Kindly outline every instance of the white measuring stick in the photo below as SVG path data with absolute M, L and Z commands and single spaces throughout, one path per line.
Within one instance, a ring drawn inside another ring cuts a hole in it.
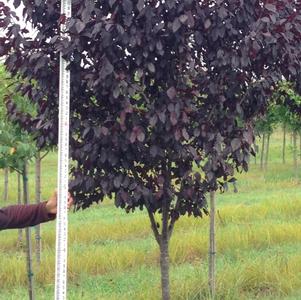
M 60 53 L 60 70 L 59 93 L 59 127 L 58 150 L 58 180 L 57 184 L 58 190 L 58 202 L 56 228 L 56 249 L 55 282 L 55 300 L 62 300 L 66 299 L 67 293 L 67 259 L 68 237 L 68 210 L 67 206 L 68 192 L 69 157 L 69 121 L 70 99 L 70 71 L 66 69 L 68 63 L 63 59 Z M 66 16 L 66 20 L 71 17 L 71 0 L 61 0 L 61 14 Z M 61 31 L 64 32 L 66 24 L 61 24 Z M 63 33 L 61 33 L 63 37 L 67 36 Z

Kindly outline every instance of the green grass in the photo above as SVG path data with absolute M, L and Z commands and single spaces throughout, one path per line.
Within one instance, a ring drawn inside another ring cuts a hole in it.
M 281 133 L 277 132 L 271 139 L 270 160 L 267 172 L 262 172 L 253 158 L 249 173 L 238 175 L 238 193 L 233 193 L 231 185 L 229 192 L 218 195 L 217 238 L 217 299 L 237 300 L 242 299 L 301 299 L 301 190 L 299 180 L 293 178 L 291 147 L 287 146 L 287 162 L 284 166 L 281 161 Z M 146 212 L 129 213 L 116 209 L 111 203 L 107 202 L 84 211 L 69 214 L 69 238 L 68 299 L 77 300 L 112 299 L 140 299 L 153 300 L 160 299 L 160 274 L 158 266 L 158 249 L 151 232 Z M 196 219 L 184 217 L 177 223 L 170 247 L 171 267 L 171 283 L 172 299 L 208 299 L 207 277 L 208 269 L 207 261 L 208 245 L 208 218 Z M 24 249 L 17 245 L 17 230 L 0 232 L 0 299 L 11 300 L 27 299 L 26 268 Z M 55 222 L 42 224 L 42 265 L 34 265 L 35 273 L 37 299 L 53 299 L 54 275 Z M 42 195 L 45 200 L 51 194 L 56 185 L 56 153 L 50 153 L 43 162 L 42 182 L 43 186 Z M 16 174 L 10 174 L 9 193 L 9 203 L 16 203 Z M 32 200 L 34 196 L 34 169 L 32 165 L 30 170 L 31 194 Z M 0 196 L 3 191 L 3 182 L 0 186 Z M 6 205 L 0 201 L 0 206 Z

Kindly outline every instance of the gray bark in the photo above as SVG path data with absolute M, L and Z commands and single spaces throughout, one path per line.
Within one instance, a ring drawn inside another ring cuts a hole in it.
M 160 245 L 160 259 L 161 275 L 162 295 L 162 299 L 165 300 L 170 300 L 169 274 L 169 242 L 168 221 L 168 204 L 166 198 L 164 201 L 163 199 L 162 216 L 162 231 Z

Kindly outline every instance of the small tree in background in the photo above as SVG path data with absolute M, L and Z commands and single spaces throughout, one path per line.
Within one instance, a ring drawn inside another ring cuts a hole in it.
M 8 73 L 4 71 L 4 67 L 0 66 L 0 84 L 1 88 L 0 93 L 0 105 L 2 113 L 0 117 L 0 169 L 4 168 L 6 170 L 12 169 L 18 173 L 18 202 L 21 202 L 21 199 L 19 175 L 22 176 L 23 188 L 23 200 L 24 204 L 29 204 L 28 177 L 28 169 L 27 165 L 29 160 L 33 158 L 36 154 L 36 147 L 32 135 L 25 131 L 17 124 L 8 119 L 5 103 L 5 98 L 11 96 L 11 100 L 16 106 L 20 110 L 20 114 L 27 113 L 32 113 L 29 115 L 33 116 L 34 106 L 16 92 L 16 83 L 14 78 L 10 78 Z M 34 286 L 32 263 L 32 253 L 31 232 L 31 228 L 26 228 L 26 243 L 27 263 L 28 283 L 29 299 L 34 299 Z M 18 239 L 19 243 L 22 238 L 21 233 L 19 230 Z
M 13 105 L 8 105 L 11 116 L 30 132 L 39 132 L 37 140 L 39 146 L 57 141 L 58 80 L 59 72 L 57 51 L 62 51 L 64 57 L 70 61 L 71 78 L 71 156 L 77 164 L 72 169 L 73 181 L 71 185 L 79 208 L 85 208 L 108 197 L 114 199 L 116 206 L 124 209 L 128 212 L 143 208 L 147 210 L 153 232 L 160 249 L 162 296 L 165 300 L 170 298 L 169 283 L 169 242 L 176 222 L 182 214 L 193 215 L 198 218 L 207 213 L 205 195 L 233 176 L 235 170 L 247 170 L 253 140 L 253 118 L 259 114 L 264 114 L 267 102 L 278 82 L 281 78 L 299 79 L 300 37 L 300 3 L 280 1 L 263 4 L 258 1 L 201 2 L 192 0 L 177 1 L 173 0 L 159 1 L 128 0 L 120 1 L 74 1 L 71 21 L 60 15 L 58 1 L 46 2 L 23 0 L 25 19 L 30 21 L 37 32 L 37 37 L 33 40 L 23 37 L 24 30 L 12 22 L 12 15 L 6 7 L 2 6 L 3 17 L 2 26 L 7 31 L 0 54 L 6 55 L 5 65 L 12 74 L 17 74 L 27 82 L 20 85 L 20 91 L 37 104 L 38 112 L 35 118 L 17 115 Z M 66 22 L 71 39 L 60 39 L 59 32 L 59 22 Z
M 17 124 L 8 118 L 5 104 L 6 98 L 10 97 L 11 101 L 19 111 L 19 114 L 29 114 L 34 117 L 35 109 L 33 104 L 28 101 L 25 97 L 20 95 L 16 90 L 17 82 L 15 78 L 10 78 L 8 73 L 4 71 L 3 67 L 1 65 L 0 84 L 1 82 L 0 105 L 2 108 L 2 113 L 0 121 L 0 168 L 15 170 L 18 175 L 18 203 L 21 204 L 21 178 L 22 176 L 23 190 L 23 200 L 24 204 L 29 204 L 28 173 L 28 162 L 34 158 L 37 154 L 35 143 L 32 135 L 25 131 Z M 28 280 L 29 298 L 34 299 L 34 286 L 32 263 L 32 253 L 31 232 L 31 228 L 26 228 L 26 242 L 27 264 Z M 18 230 L 18 243 L 22 242 L 22 231 Z M 41 253 L 36 253 L 39 258 Z
M 0 168 L 8 168 L 12 169 L 22 176 L 23 182 L 23 198 L 24 204 L 29 204 L 28 181 L 28 176 L 27 163 L 30 159 L 34 157 L 36 150 L 34 143 L 30 135 L 22 130 L 16 126 L 3 126 L 3 123 L 0 127 Z M 33 279 L 32 258 L 31 230 L 29 227 L 28 227 L 26 230 L 26 241 L 27 263 L 28 280 L 29 296 L 30 299 L 34 299 Z
M 296 178 L 298 178 L 297 161 L 298 152 L 297 141 L 298 134 L 301 132 L 301 118 L 300 114 L 301 108 L 301 97 L 296 91 L 296 86 L 289 82 L 282 82 L 279 86 L 275 94 L 274 93 L 274 98 L 277 104 L 276 117 L 278 120 L 278 122 L 284 124 L 283 127 L 285 128 L 283 140 L 283 162 L 285 162 L 285 134 L 287 130 L 292 131 L 293 147 L 292 145 L 293 153 L 293 158 L 294 174 Z
M 277 114 L 278 124 L 282 124 L 281 125 L 283 131 L 282 148 L 282 163 L 285 164 L 286 162 L 286 152 L 287 138 L 287 134 L 289 131 L 289 126 L 291 115 L 292 115 L 291 112 L 287 106 L 281 104 L 277 106 L 277 110 L 276 112 Z
M 270 103 L 264 116 L 262 116 L 256 121 L 255 130 L 256 134 L 262 137 L 261 157 L 261 170 L 267 163 L 269 145 L 269 137 L 277 126 L 281 125 L 283 132 L 282 155 L 282 163 L 286 162 L 285 156 L 286 144 L 286 135 L 288 132 L 292 132 L 292 142 L 294 151 L 293 152 L 294 162 L 295 160 L 294 166 L 297 162 L 297 138 L 298 134 L 301 130 L 299 123 L 300 123 L 301 97 L 296 91 L 296 86 L 291 82 L 281 81 L 277 87 L 270 100 Z
M 296 88 L 293 84 L 287 83 L 281 87 L 280 92 L 281 98 L 287 103 L 291 103 L 290 107 L 293 107 L 293 109 L 289 109 L 289 111 L 285 113 L 284 119 L 293 134 L 293 161 L 294 175 L 297 180 L 298 178 L 298 170 L 297 157 L 298 155 L 297 138 L 301 131 L 301 113 L 300 115 L 301 107 L 301 98 L 300 94 L 296 92 Z M 301 139 L 299 144 L 301 145 Z M 300 148 L 300 154 L 301 152 L 301 147 Z
M 255 125 L 255 129 L 256 135 L 260 136 L 262 142 L 260 152 L 261 152 L 260 157 L 260 167 L 262 171 L 263 169 L 267 170 L 269 154 L 270 138 L 277 123 L 276 112 L 275 114 L 276 106 L 272 103 L 268 108 L 266 114 L 258 119 L 257 120 Z
M 289 125 L 289 127 L 292 132 L 293 143 L 292 145 L 293 159 L 293 163 L 294 175 L 297 180 L 298 178 L 298 158 L 297 160 L 298 154 L 298 150 L 297 141 L 298 135 L 301 131 L 301 118 L 298 116 L 294 115 L 293 118 L 291 118 Z
M 24 121 L 24 117 L 28 119 L 34 117 L 36 114 L 36 106 L 34 103 L 30 102 L 27 95 L 22 95 L 17 90 L 18 85 L 20 84 L 18 76 L 13 77 L 5 70 L 3 65 L 0 65 L 0 122 L 4 127 L 2 128 L 10 128 L 13 133 L 16 128 L 17 123 L 15 116 L 21 116 Z M 36 203 L 41 202 L 41 162 L 51 148 L 46 145 L 41 150 L 47 151 L 42 155 L 40 151 L 37 151 L 35 155 L 35 166 L 36 164 L 35 173 L 36 174 L 35 181 L 35 193 Z M 41 257 L 41 240 L 40 225 L 35 226 L 36 252 L 36 258 L 38 263 L 40 263 Z M 21 193 L 19 183 L 19 173 L 18 175 L 18 203 L 21 198 Z M 9 106 L 10 115 L 8 115 L 8 111 L 6 106 L 7 102 Z M 21 240 L 21 230 L 19 230 L 19 240 Z M 5 174 L 8 174 L 8 168 L 5 168 Z M 32 137 L 36 136 L 37 132 L 31 134 Z M 5 182 L 8 179 L 5 175 Z

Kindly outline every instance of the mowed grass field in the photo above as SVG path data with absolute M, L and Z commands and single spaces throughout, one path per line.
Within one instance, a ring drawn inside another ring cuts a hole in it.
M 234 193 L 231 185 L 229 192 L 217 195 L 217 299 L 301 299 L 301 186 L 299 180 L 293 179 L 292 154 L 289 141 L 287 147 L 287 163 L 283 165 L 281 159 L 281 144 L 282 136 L 280 131 L 271 137 L 270 159 L 267 172 L 262 172 L 252 159 L 249 173 L 237 175 L 239 193 Z M 122 210 L 117 209 L 109 202 L 81 211 L 69 214 L 69 241 L 68 298 L 73 300 L 122 299 L 126 300 L 137 299 L 153 300 L 160 299 L 160 276 L 158 255 L 159 251 L 152 234 L 146 213 L 138 211 L 133 214 L 127 214 Z M 207 282 L 208 266 L 208 218 L 198 219 L 184 217 L 177 223 L 171 242 L 170 256 L 171 260 L 171 299 L 209 299 Z M 11 300 L 27 299 L 27 276 L 24 249 L 17 247 L 17 230 L 0 231 L 0 299 Z M 42 262 L 40 266 L 34 265 L 36 299 L 53 299 L 55 250 L 55 222 L 42 224 Z M 42 195 L 45 200 L 52 192 L 56 185 L 56 153 L 50 153 L 42 163 Z M 16 203 L 17 179 L 16 174 L 11 174 L 9 180 L 9 193 L 10 203 Z M 30 175 L 30 189 L 33 200 L 34 194 L 34 174 L 32 165 Z M 0 186 L 0 196 L 3 192 L 3 182 Z M 0 206 L 5 206 L 1 198 Z M 0 181 L 4 178 L 1 172 Z

